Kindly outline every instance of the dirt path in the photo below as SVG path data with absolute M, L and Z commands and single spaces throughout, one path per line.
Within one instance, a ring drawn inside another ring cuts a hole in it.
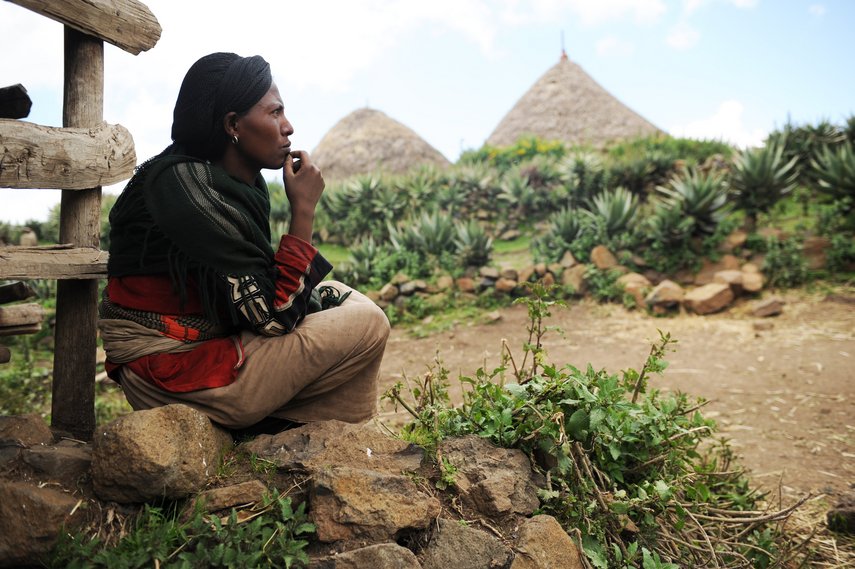
M 855 311 L 855 298 L 850 291 L 844 295 L 789 293 L 783 315 L 763 321 L 772 329 L 757 331 L 748 304 L 737 305 L 724 314 L 702 317 L 686 315 L 658 319 L 617 306 L 584 303 L 554 311 L 550 322 L 566 331 L 564 338 L 554 333 L 546 339 L 549 361 L 558 364 L 572 363 L 578 367 L 588 364 L 614 372 L 630 367 L 640 369 L 660 328 L 679 340 L 667 371 L 650 384 L 657 388 L 678 390 L 710 400 L 704 415 L 715 419 L 758 485 L 794 497 L 809 492 L 834 495 L 855 486 Z M 527 315 L 523 305 L 501 310 L 499 320 L 487 325 L 458 325 L 454 330 L 416 340 L 400 329 L 393 330 L 381 372 L 387 385 L 399 380 L 403 372 L 411 377 L 422 374 L 438 353 L 454 379 L 458 373 L 470 374 L 486 362 L 488 370 L 498 365 L 502 338 L 519 354 L 526 334 Z M 391 419 L 395 416 L 384 406 L 384 418 Z

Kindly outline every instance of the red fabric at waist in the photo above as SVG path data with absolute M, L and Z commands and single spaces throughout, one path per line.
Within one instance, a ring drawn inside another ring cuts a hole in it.
M 187 352 L 154 354 L 142 357 L 124 365 L 143 379 L 168 392 L 187 392 L 226 386 L 234 382 L 244 360 L 243 347 L 237 336 L 210 340 L 200 343 L 194 350 Z M 106 368 L 111 378 L 118 379 L 116 371 L 120 366 L 111 364 Z

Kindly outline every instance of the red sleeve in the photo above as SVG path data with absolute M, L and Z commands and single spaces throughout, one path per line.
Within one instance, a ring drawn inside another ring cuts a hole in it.
M 281 335 L 292 331 L 305 316 L 308 309 L 308 302 L 312 291 L 332 269 L 332 265 L 310 244 L 296 237 L 287 234 L 282 236 L 278 249 L 274 256 L 274 263 L 277 274 L 275 293 L 272 299 L 266 297 L 253 277 L 224 276 L 230 288 L 230 296 L 239 313 L 257 333 L 270 336 Z

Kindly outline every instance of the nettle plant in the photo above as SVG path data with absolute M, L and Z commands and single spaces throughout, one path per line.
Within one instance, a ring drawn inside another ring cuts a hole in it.
M 555 516 L 583 550 L 589 567 L 767 567 L 803 555 L 790 546 L 779 525 L 795 508 L 763 512 L 762 496 L 751 489 L 726 442 L 714 440 L 715 424 L 699 413 L 704 402 L 680 393 L 664 393 L 649 387 L 650 378 L 668 368 L 664 357 L 676 341 L 661 331 L 640 371 L 629 369 L 617 375 L 590 367 L 558 366 L 548 363 L 542 337 L 552 329 L 544 321 L 561 302 L 549 298 L 551 291 L 536 283 L 529 297 L 518 300 L 528 305 L 530 322 L 522 359 L 515 358 L 505 343 L 502 364 L 491 372 L 481 368 L 471 377 L 459 377 L 464 387 L 463 403 L 452 406 L 448 394 L 448 373 L 439 362 L 421 378 L 394 385 L 383 397 L 405 408 L 414 419 L 401 430 L 401 437 L 434 450 L 444 437 L 477 434 L 500 446 L 522 450 L 545 476 L 546 484 L 540 491 L 541 512 Z M 438 458 L 438 488 L 453 487 L 455 465 Z

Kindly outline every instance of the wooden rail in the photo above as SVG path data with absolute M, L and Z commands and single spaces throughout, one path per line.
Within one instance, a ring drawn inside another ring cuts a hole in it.
M 10 2 L 57 21 L 82 33 L 105 41 L 135 55 L 152 48 L 159 40 L 162 30 L 158 21 L 146 5 L 136 0 L 6 0 Z
M 71 245 L 56 245 L 36 247 L 0 247 L 0 280 L 31 279 L 52 279 L 56 280 L 105 278 L 108 257 L 108 253 L 95 247 L 75 247 Z
M 103 123 L 93 128 L 64 128 L 48 127 L 18 120 L 0 119 L 0 187 L 13 188 L 33 188 L 78 190 L 117 183 L 130 177 L 136 164 L 136 156 L 132 136 L 124 126 Z

